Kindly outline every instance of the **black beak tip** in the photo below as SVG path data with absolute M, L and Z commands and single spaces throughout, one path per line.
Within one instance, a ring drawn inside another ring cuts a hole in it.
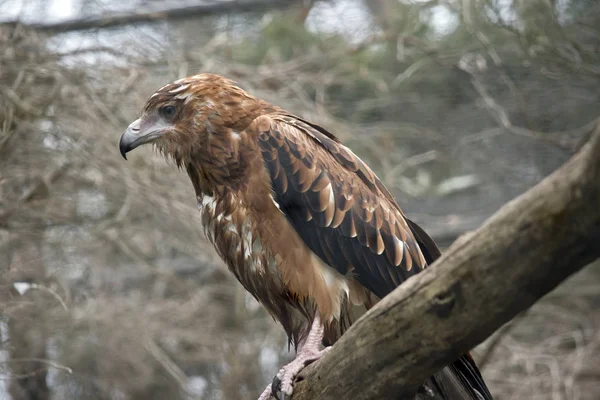
M 126 153 L 130 150 L 129 145 L 124 139 L 122 135 L 119 144 L 119 149 L 122 156 L 125 160 L 127 160 Z

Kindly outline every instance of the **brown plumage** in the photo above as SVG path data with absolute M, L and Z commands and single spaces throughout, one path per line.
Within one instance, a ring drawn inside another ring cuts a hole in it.
M 132 123 L 120 141 L 122 155 L 141 144 L 152 142 L 163 153 L 188 173 L 195 190 L 205 232 L 232 273 L 284 328 L 292 345 L 302 346 L 317 315 L 324 328 L 323 343 L 332 345 L 357 317 L 409 277 L 419 272 L 440 255 L 433 241 L 417 226 L 407 219 L 389 192 L 369 167 L 329 132 L 249 94 L 231 81 L 216 75 L 204 74 L 182 79 L 163 87 L 150 97 L 139 120 Z M 464 355 L 453 365 L 431 379 L 421 396 L 444 398 L 491 398 L 472 360 Z

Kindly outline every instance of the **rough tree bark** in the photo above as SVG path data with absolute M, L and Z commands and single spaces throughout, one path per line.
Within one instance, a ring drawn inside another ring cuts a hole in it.
M 295 385 L 294 400 L 318 400 L 349 399 L 358 400 L 410 398 L 415 389 L 429 376 L 481 342 L 508 321 L 558 285 L 570 275 L 600 257 L 600 127 L 589 143 L 565 165 L 523 195 L 507 204 L 474 233 L 460 239 L 430 268 L 399 287 L 354 324 L 322 359 L 304 370 Z

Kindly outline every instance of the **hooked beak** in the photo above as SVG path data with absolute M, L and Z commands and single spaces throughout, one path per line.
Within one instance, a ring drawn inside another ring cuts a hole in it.
M 125 132 L 122 135 L 120 139 L 119 146 L 120 152 L 124 159 L 126 159 L 126 153 L 141 145 L 151 142 L 161 136 L 164 132 L 164 126 L 155 126 L 161 124 L 156 124 L 152 126 L 141 128 L 141 119 L 137 119 L 129 125 Z

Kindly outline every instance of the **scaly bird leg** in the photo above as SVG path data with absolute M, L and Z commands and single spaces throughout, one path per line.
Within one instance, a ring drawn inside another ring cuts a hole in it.
M 295 359 L 283 367 L 274 378 L 272 384 L 268 385 L 259 398 L 259 400 L 269 400 L 271 395 L 280 400 L 290 400 L 293 392 L 293 383 L 295 378 L 301 370 L 311 363 L 319 359 L 325 354 L 329 347 L 321 350 L 319 348 L 323 338 L 324 328 L 317 313 L 314 318 L 312 325 L 308 334 L 298 345 L 297 353 Z M 281 392 L 281 396 L 277 395 Z

